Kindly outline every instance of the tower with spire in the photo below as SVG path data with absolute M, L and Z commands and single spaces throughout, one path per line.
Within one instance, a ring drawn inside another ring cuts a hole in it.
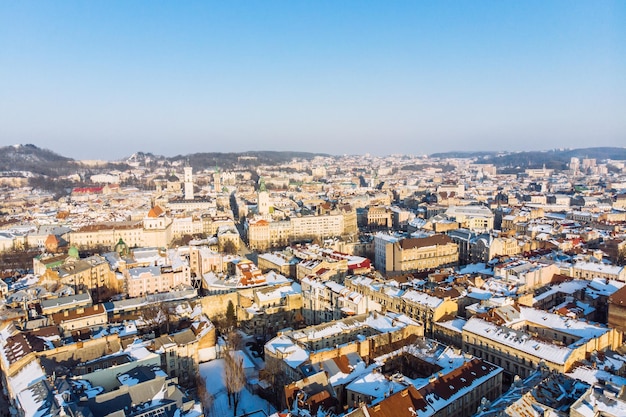
M 263 178 L 260 178 L 259 184 L 259 188 L 257 196 L 258 208 L 258 213 L 264 216 L 269 215 L 270 211 L 270 199 L 269 194 L 266 188 L 265 182 Z
M 194 188 L 192 170 L 192 166 L 184 166 L 184 196 L 185 200 L 194 200 Z
M 217 193 L 221 192 L 222 188 L 221 181 L 221 174 L 219 168 L 216 166 L 215 170 L 213 174 L 214 190 Z

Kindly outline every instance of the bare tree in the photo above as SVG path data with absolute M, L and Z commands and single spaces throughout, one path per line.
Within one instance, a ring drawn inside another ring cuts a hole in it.
M 202 405 L 204 415 L 207 416 L 210 414 L 210 410 L 212 410 L 214 399 L 213 395 L 209 392 L 206 386 L 206 380 L 198 373 L 196 376 L 196 385 L 197 393 L 199 400 Z
M 153 303 L 143 308 L 141 312 L 141 316 L 146 325 L 147 326 L 152 329 L 157 329 L 161 332 L 168 333 L 170 332 L 170 327 L 171 313 L 167 305 L 163 302 L 156 302 L 158 303 Z
M 240 350 L 243 348 L 243 338 L 241 334 L 236 330 L 233 330 L 227 333 L 227 343 L 229 350 L 235 351 Z
M 259 377 L 267 382 L 268 382 L 270 387 L 268 391 L 270 400 L 277 409 L 281 409 L 288 405 L 285 401 L 284 392 L 284 387 L 290 382 L 279 364 L 279 360 L 270 358 L 267 358 L 264 369 L 261 370 Z
M 230 241 L 232 240 L 228 240 L 226 241 L 225 241 L 223 246 L 222 251 L 223 252 L 227 254 L 236 254 L 238 250 L 234 242 Z
M 224 356 L 225 365 L 224 363 L 224 380 L 225 386 L 228 396 L 229 406 L 233 407 L 233 416 L 236 416 L 237 412 L 237 408 L 239 403 L 242 391 L 245 385 L 246 379 L 243 366 L 243 358 L 230 349 L 229 348 Z

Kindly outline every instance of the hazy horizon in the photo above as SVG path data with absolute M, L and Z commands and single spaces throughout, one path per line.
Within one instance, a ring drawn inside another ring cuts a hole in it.
M 202 152 L 243 152 L 255 149 L 339 154 L 428 154 L 451 151 L 514 151 L 625 145 L 626 130 L 626 2 L 576 2 L 555 0 L 522 2 L 316 2 L 258 1 L 244 2 L 54 2 L 1 2 L 0 10 L 0 146 L 29 143 L 75 159 L 117 160 L 138 151 L 170 156 Z

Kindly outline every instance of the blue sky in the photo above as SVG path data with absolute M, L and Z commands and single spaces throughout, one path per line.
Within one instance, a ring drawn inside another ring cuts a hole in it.
M 256 150 L 292 150 L 345 154 L 420 154 L 451 150 L 514 150 L 598 146 L 626 146 L 626 1 L 357 1 L 59 1 L 0 1 L 0 146 L 29 142 L 70 157 L 85 159 L 117 159 L 140 150 L 169 156 L 198 152 L 222 152 Z

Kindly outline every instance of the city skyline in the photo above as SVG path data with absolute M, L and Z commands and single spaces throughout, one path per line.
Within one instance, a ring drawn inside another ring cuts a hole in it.
M 96 3 L 60 2 L 45 4 L 5 2 L 0 7 L 0 146 L 30 143 L 76 159 L 117 159 L 141 151 L 169 156 L 199 152 L 241 152 L 255 150 L 303 151 L 336 154 L 424 154 L 456 150 L 538 150 L 600 146 L 624 146 L 626 135 L 626 27 L 626 4 L 619 2 L 550 2 L 512 3 L 478 2 L 312 3 L 274 2 L 220 3 Z

